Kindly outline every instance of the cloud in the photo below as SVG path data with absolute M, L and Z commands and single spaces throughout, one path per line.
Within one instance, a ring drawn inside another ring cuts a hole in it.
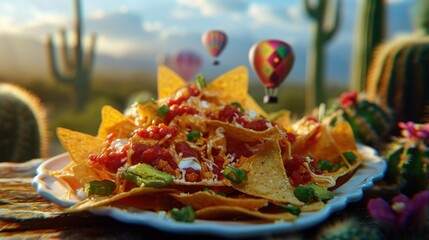
M 304 17 L 303 14 L 303 10 L 299 4 L 291 5 L 282 5 L 278 6 L 258 3 L 251 3 L 247 9 L 247 14 L 253 23 L 254 21 L 256 27 L 265 27 L 281 29 L 286 29 L 289 31 L 293 31 L 297 30 L 302 31 L 302 25 Z
M 204 0 L 178 0 L 178 6 L 188 10 L 196 10 L 200 15 L 210 17 L 212 16 L 223 15 L 226 13 L 233 14 L 242 12 L 246 7 L 246 3 L 240 0 L 233 0 L 235 1 L 227 0 L 220 0 L 216 1 Z M 180 11 L 176 11 L 177 16 L 182 17 L 187 16 L 185 10 Z

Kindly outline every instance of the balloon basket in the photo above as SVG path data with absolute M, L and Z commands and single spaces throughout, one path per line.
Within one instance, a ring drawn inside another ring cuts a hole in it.
M 219 61 L 218 60 L 214 60 L 213 63 L 214 67 L 215 66 L 219 65 Z
M 263 99 L 264 104 L 271 104 L 278 103 L 278 98 L 275 96 L 265 95 Z

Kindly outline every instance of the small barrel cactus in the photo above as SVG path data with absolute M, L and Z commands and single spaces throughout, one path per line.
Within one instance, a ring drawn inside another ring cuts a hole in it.
M 428 109 L 429 107 L 429 96 L 428 92 L 429 86 L 429 37 L 411 36 L 413 37 L 399 38 L 381 46 L 376 52 L 368 74 L 366 94 L 369 100 L 374 101 L 378 100 L 381 106 L 386 107 L 391 109 L 395 121 L 404 121 L 423 122 L 429 115 Z
M 401 130 L 403 137 L 396 139 L 390 143 L 387 155 L 388 165 L 384 179 L 387 183 L 394 184 L 398 184 L 400 192 L 408 196 L 412 196 L 419 192 L 427 189 L 428 185 L 428 181 L 427 179 L 429 171 L 428 165 L 429 161 L 429 123 L 423 124 L 418 124 L 411 122 L 399 122 L 398 125 Z
M 361 143 L 378 148 L 381 147 L 381 143 L 386 142 L 388 136 L 392 125 L 390 114 L 376 103 L 368 101 L 363 95 L 359 95 L 355 92 L 346 92 L 341 95 L 339 101 L 336 101 L 327 111 L 326 121 L 329 121 L 332 126 L 339 119 L 344 119 L 349 123 L 353 130 L 356 140 Z
M 21 162 L 36 158 L 46 157 L 48 149 L 48 140 L 46 116 L 46 111 L 37 97 L 28 91 L 16 85 L 3 83 L 0 87 L 0 161 L 13 162 Z
M 376 231 L 368 227 L 362 226 L 353 218 L 349 219 L 339 220 L 328 226 L 323 228 L 317 238 L 318 239 L 329 240 L 333 239 L 338 240 L 359 240 L 363 239 L 368 240 L 377 240 L 381 239 L 380 234 Z

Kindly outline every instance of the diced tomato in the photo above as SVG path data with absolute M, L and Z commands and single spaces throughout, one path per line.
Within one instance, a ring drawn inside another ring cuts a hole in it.
M 226 105 L 223 110 L 220 111 L 218 116 L 218 120 L 226 122 L 231 122 L 235 119 L 233 118 L 241 117 L 243 114 L 237 106 Z
M 169 110 L 164 117 L 164 119 L 167 124 L 171 122 L 174 118 L 174 117 L 183 115 L 187 114 L 191 115 L 196 114 L 198 114 L 198 112 L 196 109 L 186 105 L 179 105 L 175 104 L 171 106 Z
M 178 135 L 179 132 L 177 128 L 173 127 L 170 127 L 162 123 L 158 125 L 159 126 L 154 125 L 147 127 L 149 128 L 144 129 L 140 129 L 136 130 L 136 134 L 141 138 L 146 139 L 151 139 L 158 140 L 163 139 L 166 135 L 170 134 L 173 138 Z
M 300 184 L 304 184 L 311 180 L 311 176 L 307 169 L 303 165 L 304 161 L 305 163 L 305 158 L 302 156 L 298 156 L 294 155 L 293 158 L 284 162 L 285 169 L 288 176 L 291 181 L 292 186 L 296 187 Z
M 133 148 L 133 153 L 131 156 L 131 160 L 133 165 L 140 163 L 145 163 L 157 168 L 161 170 L 168 169 L 172 169 L 174 173 L 174 170 L 178 167 L 176 162 L 175 162 L 171 153 L 167 149 L 163 148 L 159 145 L 155 145 L 150 147 L 144 144 L 135 144 L 131 147 Z M 160 164 L 161 160 L 167 163 L 167 164 L 162 163 Z
M 186 172 L 185 177 L 186 181 L 190 182 L 194 182 L 201 181 L 201 172 L 192 168 L 184 168 L 184 169 Z
M 227 149 L 226 153 L 234 155 L 236 159 L 238 159 L 242 156 L 246 157 L 250 157 L 253 154 L 248 148 L 244 142 L 238 141 L 234 139 L 229 139 L 228 137 L 227 142 Z M 247 143 L 250 144 L 251 146 L 251 143 Z
M 175 148 L 177 153 L 182 153 L 182 157 L 193 157 L 197 159 L 200 159 L 198 151 L 190 147 L 189 144 L 184 141 L 180 142 L 178 142 L 175 144 Z
M 311 176 L 309 172 L 307 171 L 294 171 L 290 177 L 292 186 L 295 187 L 296 187 L 301 184 L 305 184 L 309 182 L 311 180 Z
M 225 161 L 221 156 L 214 156 L 214 163 L 217 165 L 213 165 L 213 169 L 212 172 L 216 175 L 218 180 L 223 179 L 223 174 L 221 174 L 221 172 L 223 169 L 223 165 Z
M 297 137 L 296 134 L 295 134 L 291 132 L 287 132 L 287 135 L 290 142 L 292 144 L 295 142 Z
M 126 158 L 128 149 L 129 149 L 128 145 L 123 146 L 120 151 L 115 151 L 115 149 L 109 147 L 102 150 L 102 153 L 98 155 L 96 154 L 91 154 L 89 157 L 89 161 L 90 165 L 95 166 L 104 166 L 108 171 L 112 173 L 116 173 L 118 169 L 119 168 L 124 165 L 125 161 L 122 161 Z
M 251 129 L 257 131 L 263 131 L 267 129 L 268 129 L 267 122 L 266 120 L 262 119 L 255 120 L 250 122 L 241 117 L 236 118 L 236 122 L 243 126 L 244 128 Z
M 167 103 L 167 106 L 178 105 L 190 98 L 192 96 L 198 96 L 200 93 L 199 89 L 194 85 L 188 85 L 187 87 L 187 91 L 180 96 L 176 98 L 169 99 Z

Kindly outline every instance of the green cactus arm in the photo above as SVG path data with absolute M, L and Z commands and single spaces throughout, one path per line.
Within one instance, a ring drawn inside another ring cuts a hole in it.
M 325 41 L 329 41 L 335 34 L 339 27 L 340 23 L 340 18 L 341 18 L 340 14 L 341 4 L 341 0 L 336 0 L 336 4 L 334 4 L 333 0 L 327 1 L 329 5 L 324 7 L 330 7 L 330 11 L 335 11 L 335 14 L 333 14 L 329 15 L 333 17 L 330 22 L 332 24 L 326 25 L 328 24 L 323 23 L 323 29 L 322 33 L 324 36 Z
M 95 45 L 97 37 L 97 35 L 95 34 L 91 34 L 89 43 L 88 52 L 87 52 L 85 57 L 84 64 L 85 72 L 86 70 L 89 74 L 92 71 L 94 59 L 95 53 Z
M 304 0 L 305 8 L 310 17 L 314 19 L 319 19 L 320 14 L 321 4 L 325 4 L 324 3 L 325 0 L 321 0 L 317 6 L 316 6 L 310 3 L 310 0 Z
M 81 17 L 82 19 L 81 12 L 81 7 L 80 0 L 74 0 L 74 29 L 76 34 L 75 35 L 75 45 L 76 43 L 74 50 L 76 64 L 77 68 L 82 68 L 83 66 L 83 60 L 82 39 L 82 24 Z
M 68 71 L 70 71 L 73 67 L 73 60 L 71 59 L 69 46 L 67 36 L 66 30 L 63 28 L 62 28 L 58 31 L 60 32 L 61 48 L 62 57 L 64 68 L 65 69 Z
M 356 35 L 355 47 L 351 75 L 351 89 L 359 92 L 365 89 L 368 81 L 367 80 L 370 61 L 371 63 L 376 48 L 381 44 L 385 37 L 385 0 L 367 0 L 361 1 L 360 12 L 357 22 L 358 24 Z
M 50 67 L 48 68 L 50 69 L 53 76 L 59 81 L 65 83 L 72 83 L 72 79 L 69 77 L 61 74 L 60 71 L 59 67 L 57 63 L 56 55 L 55 50 L 53 44 L 52 36 L 50 35 L 48 35 L 47 40 L 47 45 L 46 43 L 47 51 L 48 63 Z

